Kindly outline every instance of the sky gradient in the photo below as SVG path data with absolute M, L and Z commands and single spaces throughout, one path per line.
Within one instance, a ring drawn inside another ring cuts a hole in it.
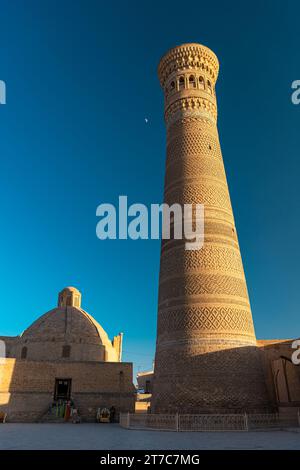
M 58 1 L 0 0 L 0 77 L 7 85 L 7 104 L 0 106 L 0 198 L 1 221 L 0 271 L 1 311 L 0 334 L 17 335 L 42 314 L 56 305 L 58 291 L 71 284 L 82 291 L 82 307 L 95 317 L 111 336 L 124 331 L 124 360 L 134 361 L 135 371 L 151 367 L 155 347 L 160 241 L 101 241 L 96 238 L 96 208 L 101 202 L 117 203 L 119 195 L 127 195 L 129 203 L 140 202 L 148 205 L 162 202 L 165 156 L 165 131 L 163 119 L 163 97 L 157 77 L 157 67 L 160 57 L 171 47 L 186 42 L 199 42 L 211 48 L 220 60 L 220 74 L 216 86 L 219 113 L 218 122 L 220 138 L 258 339 L 299 337 L 300 224 L 299 217 L 299 149 L 300 107 L 291 103 L 291 83 L 300 77 L 299 30 L 299 6 L 297 1 L 231 1 L 195 2 L 191 5 L 177 1 L 151 2 Z

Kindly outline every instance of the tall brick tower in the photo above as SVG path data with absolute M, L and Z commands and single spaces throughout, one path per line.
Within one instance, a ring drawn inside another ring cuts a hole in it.
M 194 413 L 201 412 L 236 412 L 267 409 L 268 401 L 256 341 L 250 305 L 220 146 L 217 127 L 217 107 L 215 89 L 219 66 L 217 56 L 205 46 L 191 43 L 173 48 L 161 59 L 158 70 L 160 82 L 165 94 L 165 119 L 167 130 L 167 154 L 164 201 L 170 205 L 174 203 L 203 203 L 205 210 L 205 231 L 204 246 L 198 251 L 185 251 L 184 240 L 162 240 L 159 293 L 158 323 L 152 410 L 157 413 L 172 412 Z

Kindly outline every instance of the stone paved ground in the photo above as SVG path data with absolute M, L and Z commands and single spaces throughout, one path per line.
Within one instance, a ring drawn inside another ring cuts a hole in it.
M 48 450 L 61 449 L 72 450 L 76 449 L 97 450 L 105 449 L 109 450 L 160 449 L 190 449 L 195 450 L 210 449 L 300 449 L 300 433 L 292 431 L 248 432 L 201 433 L 182 432 L 178 433 L 172 432 L 138 431 L 127 430 L 120 427 L 116 424 L 82 424 L 78 425 L 68 424 L 0 424 L 0 450 L 37 449 Z

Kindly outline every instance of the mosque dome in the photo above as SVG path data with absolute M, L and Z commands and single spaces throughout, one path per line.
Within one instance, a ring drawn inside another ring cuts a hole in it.
M 79 290 L 74 287 L 66 287 L 58 294 L 58 306 L 44 314 L 33 323 L 29 328 L 24 331 L 20 337 L 19 350 L 20 356 L 29 360 L 44 360 L 51 361 L 55 360 L 78 361 L 103 361 L 116 362 L 120 361 L 121 352 L 122 334 L 116 336 L 112 343 L 106 332 L 94 318 L 81 308 L 81 294 Z

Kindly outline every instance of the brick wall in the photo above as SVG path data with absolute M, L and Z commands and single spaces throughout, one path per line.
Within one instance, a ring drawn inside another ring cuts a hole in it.
M 8 412 L 8 421 L 38 421 L 46 411 L 53 399 L 56 378 L 67 378 L 72 379 L 72 390 L 71 394 L 76 406 L 79 410 L 83 420 L 95 420 L 97 408 L 114 405 L 117 411 L 134 411 L 134 388 L 132 382 L 132 363 L 61 362 L 34 361 L 7 359 L 0 366 L 0 411 Z

